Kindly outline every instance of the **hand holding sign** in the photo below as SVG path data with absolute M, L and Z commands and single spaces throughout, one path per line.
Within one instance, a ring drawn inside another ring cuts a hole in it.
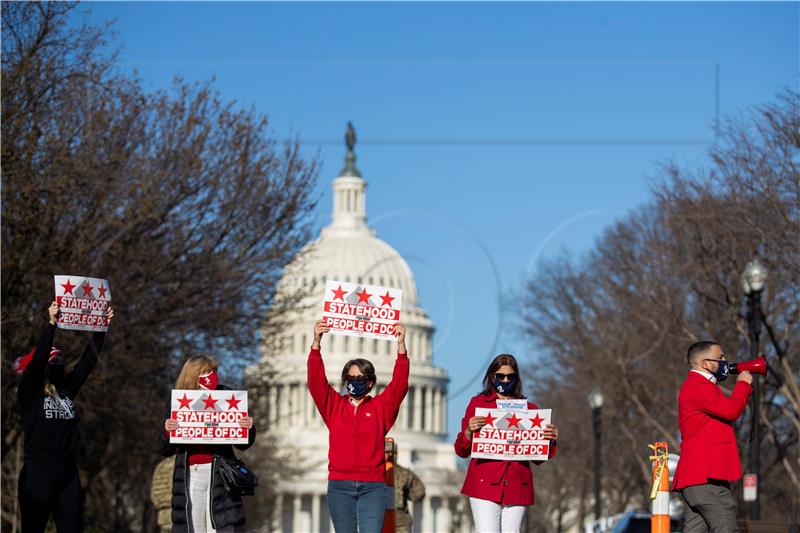
M 486 423 L 486 416 L 472 416 L 468 422 L 468 426 L 466 431 L 466 435 L 468 439 L 472 439 L 473 434 L 481 429 Z
M 49 322 L 51 325 L 55 325 L 57 321 L 58 315 L 58 303 L 54 300 L 51 304 L 48 310 L 49 318 Z
M 405 327 L 401 322 L 395 325 L 393 332 L 397 340 L 398 349 L 398 353 L 402 354 L 406 353 L 405 339 L 406 331 Z
M 331 328 L 322 320 L 318 320 L 314 326 L 314 335 L 312 343 L 312 349 L 319 349 L 321 340 L 323 334 L 328 332 Z

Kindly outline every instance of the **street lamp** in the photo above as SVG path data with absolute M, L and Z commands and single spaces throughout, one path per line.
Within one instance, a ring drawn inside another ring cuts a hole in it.
M 762 317 L 761 304 L 761 297 L 767 278 L 767 270 L 756 258 L 749 262 L 744 271 L 741 278 L 742 287 L 747 298 L 747 320 L 750 345 L 750 358 L 755 359 L 759 354 L 760 349 L 759 344 Z M 760 403 L 760 378 L 754 374 L 753 381 L 752 408 L 753 412 L 752 442 L 750 448 L 750 467 L 752 472 L 756 477 L 756 495 L 754 501 L 750 502 L 748 515 L 751 520 L 760 520 L 760 425 L 759 421 Z
M 602 467 L 601 444 L 602 429 L 601 422 L 601 414 L 604 398 L 602 392 L 595 390 L 588 395 L 588 400 L 592 410 L 592 421 L 594 433 L 594 494 L 595 498 L 594 507 L 595 520 L 598 525 L 601 518 L 601 481 Z

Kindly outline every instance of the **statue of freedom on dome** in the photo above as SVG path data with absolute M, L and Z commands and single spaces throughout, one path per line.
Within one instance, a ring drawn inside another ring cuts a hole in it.
M 354 147 L 356 142 L 356 135 L 355 130 L 352 124 L 352 122 L 348 121 L 346 134 L 345 137 L 346 145 L 348 149 L 348 152 L 353 152 Z

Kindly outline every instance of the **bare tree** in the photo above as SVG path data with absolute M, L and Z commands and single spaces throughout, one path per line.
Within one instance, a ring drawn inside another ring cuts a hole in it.
M 769 430 L 761 447 L 765 456 L 762 485 L 765 514 L 787 516 L 792 504 L 800 501 L 798 379 L 800 356 L 797 351 L 800 292 L 800 96 L 786 91 L 773 103 L 725 126 L 722 142 L 710 150 L 708 166 L 688 170 L 670 162 L 663 166 L 650 203 L 608 229 L 584 259 L 576 260 L 564 257 L 540 264 L 535 283 L 528 283 L 520 312 L 522 330 L 540 349 L 540 362 L 557 369 L 533 394 L 559 406 L 560 421 L 581 421 L 569 438 L 576 440 L 576 458 L 567 460 L 574 472 L 582 471 L 572 463 L 591 465 L 591 437 L 588 405 L 580 401 L 596 386 L 605 392 L 604 424 L 612 436 L 604 451 L 604 506 L 610 514 L 631 507 L 648 508 L 647 487 L 650 471 L 647 443 L 665 439 L 673 450 L 679 451 L 676 394 L 685 373 L 685 349 L 698 339 L 715 338 L 732 353 L 746 354 L 748 342 L 739 277 L 747 262 L 758 253 L 770 271 L 764 323 L 767 341 L 763 349 L 775 371 L 765 379 L 766 394 L 760 420 Z M 585 509 L 590 477 L 578 475 L 569 480 L 566 492 Z M 541 512 L 556 523 L 565 501 L 549 497 Z M 742 449 L 746 451 L 751 419 L 746 415 L 737 422 Z M 544 475 L 544 492 L 564 493 L 564 481 Z
M 148 483 L 143 483 L 142 471 L 149 475 L 157 461 L 153 441 L 167 406 L 168 393 L 185 356 L 210 352 L 220 360 L 223 378 L 238 385 L 243 365 L 257 361 L 261 326 L 275 299 L 275 288 L 282 269 L 308 239 L 317 164 L 302 157 L 296 142 L 278 143 L 270 138 L 266 117 L 223 101 L 209 84 L 189 84 L 177 79 L 170 89 L 148 94 L 137 79 L 114 73 L 114 54 L 108 52 L 109 28 L 67 25 L 74 4 L 50 3 L 2 3 L 2 243 L 3 467 L 16 460 L 20 427 L 15 408 L 15 380 L 10 362 L 35 342 L 53 294 L 53 274 L 69 273 L 109 278 L 117 317 L 106 342 L 103 357 L 78 402 L 84 436 L 78 460 L 87 489 L 87 527 L 105 531 L 142 531 L 154 526 Z M 70 353 L 77 353 L 85 340 L 80 334 L 60 332 L 57 341 Z M 3 478 L 3 522 L 7 524 L 16 495 Z M 281 302 L 277 309 L 291 309 L 291 302 Z M 278 322 L 281 313 L 272 308 L 270 315 Z

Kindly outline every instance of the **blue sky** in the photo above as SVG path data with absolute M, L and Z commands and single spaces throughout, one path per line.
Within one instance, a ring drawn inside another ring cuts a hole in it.
M 121 68 L 136 71 L 149 89 L 167 88 L 174 76 L 201 81 L 213 78 L 223 98 L 266 114 L 277 138 L 299 137 L 308 156 L 322 158 L 318 227 L 327 224 L 330 214 L 330 183 L 342 166 L 344 125 L 352 119 L 358 134 L 358 166 L 368 183 L 368 215 L 379 236 L 403 253 L 416 275 L 421 300 L 437 326 L 434 360 L 451 374 L 448 428 L 454 431 L 490 355 L 510 351 L 525 361 L 536 357 L 535 348 L 518 337 L 511 304 L 539 260 L 566 252 L 580 257 L 609 224 L 647 201 L 659 162 L 672 158 L 696 166 L 714 141 L 714 117 L 735 114 L 771 99 L 785 87 L 798 88 L 799 3 L 171 3 L 92 2 L 80 6 L 93 23 L 116 19 Z M 549 372 L 545 361 L 538 371 Z

